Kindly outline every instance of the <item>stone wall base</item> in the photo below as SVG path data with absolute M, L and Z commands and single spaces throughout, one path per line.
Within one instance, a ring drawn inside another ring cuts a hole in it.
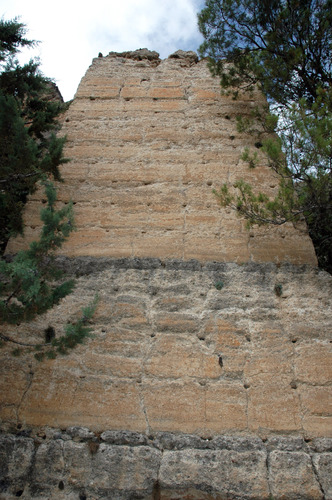
M 152 499 L 156 500 L 195 499 L 332 499 L 332 439 L 318 438 L 308 441 L 296 436 L 275 436 L 264 440 L 250 435 L 219 435 L 207 440 L 194 435 L 161 432 L 151 435 L 127 431 L 106 431 L 102 433 L 95 433 L 84 427 L 71 427 L 64 430 L 49 428 L 26 430 L 0 435 L 0 499 L 5 500 L 19 497 L 27 499 L 117 499 Z

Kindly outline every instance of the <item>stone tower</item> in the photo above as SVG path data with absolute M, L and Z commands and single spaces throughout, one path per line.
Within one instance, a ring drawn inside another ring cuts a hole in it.
M 62 249 L 58 262 L 77 278 L 76 291 L 45 317 L 33 323 L 16 327 L 14 334 L 37 338 L 44 325 L 52 325 L 58 333 L 64 321 L 75 319 L 80 308 L 98 292 L 100 298 L 94 322 L 94 338 L 65 357 L 38 363 L 29 355 L 13 359 L 7 346 L 0 351 L 0 364 L 2 389 L 0 455 L 4 465 L 0 483 L 3 498 L 102 498 L 131 499 L 332 498 L 331 315 L 331 276 L 317 269 L 313 247 L 304 225 L 246 229 L 246 224 L 231 211 L 219 207 L 212 191 L 224 182 L 248 177 L 262 191 L 273 194 L 278 184 L 262 155 L 257 167 L 250 172 L 240 158 L 245 145 L 255 146 L 255 138 L 236 132 L 236 116 L 262 103 L 262 95 L 243 96 L 237 101 L 220 95 L 219 82 L 211 77 L 206 64 L 193 53 L 180 51 L 161 61 L 156 53 L 144 49 L 95 59 L 83 79 L 64 119 L 62 132 L 68 136 L 66 154 L 72 161 L 61 168 L 65 183 L 59 187 L 60 203 L 74 202 L 77 229 Z M 14 253 L 38 235 L 42 192 L 37 192 L 26 207 L 26 238 L 11 241 L 6 252 Z

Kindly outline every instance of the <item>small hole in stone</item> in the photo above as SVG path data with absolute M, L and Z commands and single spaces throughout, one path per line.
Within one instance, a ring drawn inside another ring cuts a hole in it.
M 155 334 L 153 332 L 150 336 L 151 338 L 155 337 Z
M 297 341 L 297 339 L 292 339 L 292 343 L 296 343 Z
M 245 382 L 244 387 L 245 389 L 249 389 L 250 388 L 250 384 L 246 383 Z
M 250 336 L 246 336 L 246 338 L 247 342 L 251 342 L 251 340 Z
M 87 498 L 85 494 L 80 494 L 79 496 L 79 500 L 86 500 Z
M 64 482 L 61 480 L 58 484 L 58 488 L 61 490 L 64 490 Z
M 22 428 L 22 424 L 17 424 L 17 429 L 21 429 Z
M 92 455 L 96 454 L 99 448 L 99 443 L 96 441 L 89 441 L 88 443 L 88 447 L 90 452 Z
M 204 341 L 205 339 L 205 337 L 204 336 L 200 336 L 199 338 L 198 336 L 199 340 Z
M 25 490 L 18 490 L 15 494 L 16 498 L 17 497 L 23 496 L 22 495 L 24 491 Z

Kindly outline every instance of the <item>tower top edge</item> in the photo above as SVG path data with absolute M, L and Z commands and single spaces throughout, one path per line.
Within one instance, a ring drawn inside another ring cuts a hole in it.
M 133 51 L 115 52 L 111 52 L 105 57 L 118 58 L 131 59 L 139 61 L 146 60 L 159 64 L 162 60 L 158 52 L 150 50 L 146 48 L 141 48 Z M 169 55 L 168 59 L 182 59 L 188 60 L 192 64 L 197 63 L 199 60 L 197 53 L 193 51 L 189 51 L 177 50 L 177 51 Z M 104 57 L 102 53 L 99 53 L 98 57 L 102 58 Z

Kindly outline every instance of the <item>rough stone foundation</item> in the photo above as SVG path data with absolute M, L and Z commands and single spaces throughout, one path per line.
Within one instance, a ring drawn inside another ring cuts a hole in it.
M 137 499 L 166 500 L 184 498 L 193 500 L 228 499 L 332 499 L 332 440 L 324 438 L 305 441 L 300 437 L 272 437 L 263 441 L 259 437 L 227 436 L 218 436 L 208 439 L 201 438 L 196 435 L 164 433 L 156 433 L 152 435 L 121 431 L 106 431 L 97 435 L 85 428 L 71 427 L 65 431 L 47 428 L 36 433 L 23 432 L 19 435 L 0 435 L 0 455 L 5 465 L 0 474 L 0 485 L 8 493 L 0 498 L 34 498 L 84 499 L 103 498 L 124 500 Z

